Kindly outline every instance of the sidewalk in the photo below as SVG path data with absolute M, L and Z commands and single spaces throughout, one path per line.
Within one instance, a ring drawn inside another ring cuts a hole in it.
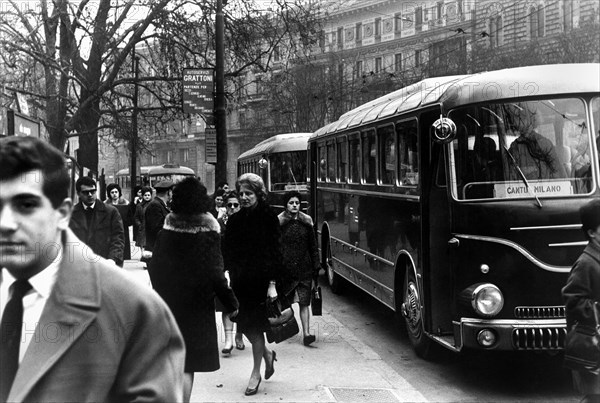
M 245 396 L 244 391 L 247 385 L 252 367 L 252 352 L 250 343 L 245 339 L 246 348 L 242 350 L 234 349 L 230 356 L 220 358 L 221 369 L 211 373 L 196 373 L 191 398 L 191 402 L 407 402 L 419 402 L 426 401 L 423 395 L 416 390 L 391 368 L 370 348 L 356 338 L 354 334 L 328 313 L 327 301 L 324 301 L 323 316 L 311 318 L 311 333 L 316 334 L 317 340 L 309 347 L 303 346 L 300 334 L 280 344 L 269 344 L 269 348 L 276 351 L 278 360 L 275 364 L 275 374 L 268 380 L 262 380 L 257 394 L 253 396 Z M 149 284 L 148 274 L 137 259 L 126 261 L 124 267 L 140 282 Z M 216 321 L 219 333 L 219 350 L 224 346 L 224 335 L 220 313 L 216 313 Z M 294 310 L 299 323 L 298 305 L 294 305 Z M 264 373 L 264 362 L 261 371 Z

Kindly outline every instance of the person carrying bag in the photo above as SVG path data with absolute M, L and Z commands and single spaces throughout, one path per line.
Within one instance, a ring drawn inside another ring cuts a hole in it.
M 589 243 L 573 266 L 566 284 L 562 291 L 563 298 L 565 303 L 568 333 L 565 342 L 565 348 L 564 365 L 572 370 L 574 385 L 577 391 L 584 395 L 582 402 L 600 402 L 600 355 L 599 344 L 600 338 L 598 305 L 600 296 L 600 199 L 595 199 L 580 207 L 580 214 L 583 231 Z
M 265 303 L 270 328 L 266 332 L 266 336 L 269 343 L 279 343 L 292 337 L 299 333 L 299 328 L 293 309 L 285 297 L 279 296 L 276 299 L 272 300 L 268 298 Z

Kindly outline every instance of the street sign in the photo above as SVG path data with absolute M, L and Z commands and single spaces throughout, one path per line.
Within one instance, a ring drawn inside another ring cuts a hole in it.
M 40 126 L 39 121 L 25 115 L 16 112 L 12 110 L 7 110 L 7 127 L 8 135 L 23 136 L 27 136 L 40 137 Z
M 183 69 L 183 112 L 189 114 L 200 114 L 205 116 L 213 115 L 214 107 L 214 69 Z
M 217 160 L 217 149 L 216 128 L 205 128 L 205 157 L 206 163 L 211 163 L 216 164 Z

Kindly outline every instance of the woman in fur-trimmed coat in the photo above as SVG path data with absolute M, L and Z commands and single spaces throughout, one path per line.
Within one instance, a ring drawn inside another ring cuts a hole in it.
M 224 275 L 223 262 L 220 246 L 220 227 L 217 221 L 208 211 L 212 203 L 206 192 L 206 188 L 195 178 L 187 178 L 177 184 L 173 190 L 172 211 L 166 218 L 163 229 L 159 232 L 149 267 L 149 274 L 154 288 L 165 301 L 174 315 L 183 336 L 186 347 L 185 369 L 186 375 L 185 395 L 189 401 L 194 372 L 210 372 L 220 369 L 214 299 L 216 294 L 224 305 L 225 311 L 236 317 L 238 306 L 238 302 Z

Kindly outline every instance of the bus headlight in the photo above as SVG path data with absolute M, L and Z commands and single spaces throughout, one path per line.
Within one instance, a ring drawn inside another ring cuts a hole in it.
M 479 314 L 483 316 L 490 317 L 497 315 L 502 309 L 504 302 L 503 296 L 499 288 L 492 284 L 488 283 L 483 283 L 468 288 L 472 289 L 471 294 L 471 304 L 474 310 Z

